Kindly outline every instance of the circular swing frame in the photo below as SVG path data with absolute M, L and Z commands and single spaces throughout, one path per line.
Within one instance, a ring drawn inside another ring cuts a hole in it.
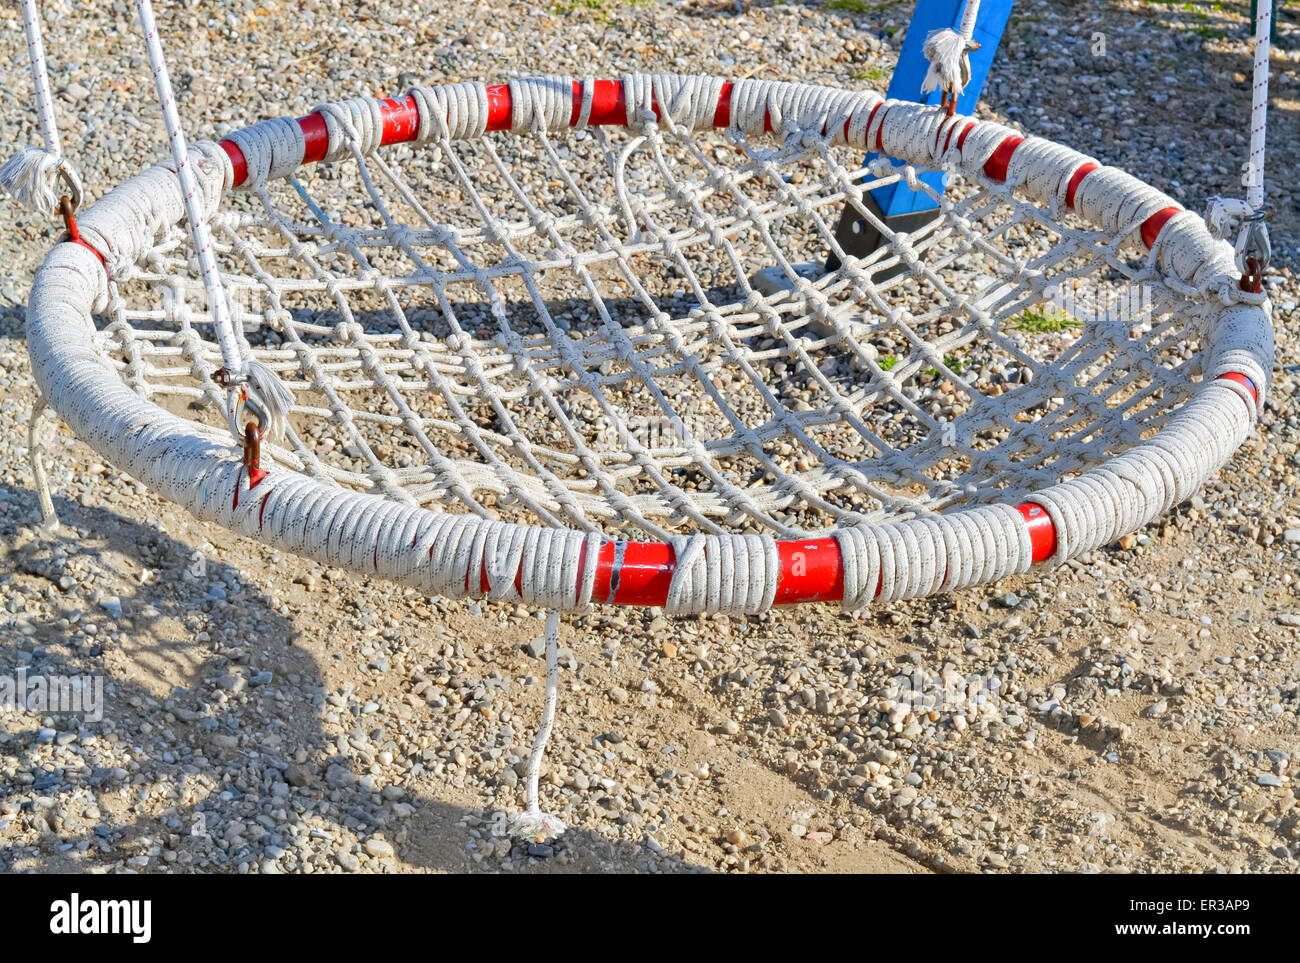
M 44 399 L 103 457 L 201 518 L 322 562 L 460 595 L 530 601 L 565 609 L 595 603 L 668 607 L 672 611 L 759 611 L 770 605 L 845 600 L 846 586 L 872 572 L 880 598 L 917 597 L 996 580 L 1042 562 L 1056 564 L 1130 533 L 1196 492 L 1246 438 L 1262 404 L 1272 357 L 1272 332 L 1265 299 L 1235 294 L 1237 274 L 1230 245 L 1212 238 L 1201 219 L 1140 181 L 1070 149 L 990 123 L 862 93 L 852 108 L 866 123 L 781 112 L 784 127 L 822 125 L 823 134 L 918 165 L 946 166 L 969 178 L 1020 192 L 1040 205 L 1063 205 L 1100 229 L 1131 237 L 1164 274 L 1217 300 L 1216 320 L 1204 333 L 1202 381 L 1157 434 L 1077 477 L 1060 482 L 1015 505 L 981 505 L 880 525 L 859 556 L 844 535 L 771 541 L 764 551 L 731 558 L 728 536 L 696 535 L 688 542 L 635 542 L 552 529 L 533 530 L 522 558 L 516 550 L 506 571 L 483 552 L 483 544 L 515 538 L 524 527 L 467 516 L 465 523 L 447 526 L 447 514 L 333 486 L 279 467 L 250 474 L 237 451 L 133 392 L 95 355 L 93 315 L 106 306 L 111 266 L 138 257 L 160 228 L 185 218 L 180 185 L 166 165 L 153 168 L 102 198 L 79 217 L 79 238 L 55 246 L 38 274 L 29 303 L 27 339 L 34 373 Z M 571 80 L 572 125 L 627 125 L 633 78 L 597 80 Z M 206 193 L 218 199 L 250 178 L 248 160 L 234 137 L 193 149 Z M 374 102 L 382 121 L 381 146 L 416 141 L 424 102 L 410 95 Z M 333 143 L 327 111 L 300 118 L 302 166 L 326 159 Z M 486 86 L 488 132 L 517 128 L 517 97 L 511 84 Z M 747 563 L 768 588 L 733 598 L 719 582 Z M 713 127 L 732 126 L 735 84 L 725 83 L 712 116 Z M 433 559 L 452 553 L 464 574 L 452 584 L 431 574 Z M 784 104 L 796 104 L 807 85 L 777 84 Z M 698 585 L 683 595 L 678 585 L 689 566 Z M 136 202 L 142 187 L 151 195 L 147 208 Z M 772 131 L 771 113 L 764 111 L 763 128 Z

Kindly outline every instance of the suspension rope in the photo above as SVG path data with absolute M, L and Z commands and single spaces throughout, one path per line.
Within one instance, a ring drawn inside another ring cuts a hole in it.
M 22 10 L 28 47 L 29 69 L 33 81 L 39 126 L 44 147 L 24 146 L 0 168 L 0 182 L 17 202 L 34 211 L 53 217 L 60 213 L 60 198 L 54 187 L 61 179 L 67 188 L 71 206 L 66 215 L 68 222 L 81 201 L 83 192 L 80 176 L 62 155 L 60 140 L 50 87 L 46 60 L 36 0 L 22 0 Z
M 975 26 L 977 22 L 980 5 L 980 0 L 967 0 L 963 13 L 959 32 L 963 39 L 968 40 L 972 39 Z
M 137 9 L 176 170 L 190 227 L 190 237 L 196 253 L 223 364 L 223 379 L 227 392 L 226 417 L 237 444 L 244 445 L 252 483 L 259 479 L 257 461 L 260 437 L 281 435 L 294 399 L 268 366 L 243 356 L 213 249 L 211 233 L 202 198 L 191 165 L 190 153 L 179 117 L 150 0 L 137 0 Z M 258 436 L 250 440 L 238 423 L 239 409 L 246 402 L 259 419 Z
M 1258 0 L 1254 49 L 1250 152 L 1245 171 L 1246 199 L 1210 197 L 1206 218 L 1213 234 L 1222 239 L 1237 233 L 1235 248 L 1237 266 L 1241 273 L 1240 290 L 1257 293 L 1262 291 L 1263 280 L 1271 258 L 1271 247 L 1266 222 L 1271 212 L 1265 207 L 1264 196 L 1265 158 L 1271 40 L 1272 0 Z
M 1259 0 L 1257 10 L 1253 75 L 1253 95 L 1251 121 L 1250 163 L 1247 202 L 1253 210 L 1263 209 L 1264 201 L 1264 179 L 1270 57 L 1271 48 L 1270 43 L 1272 0 Z
M 47 72 L 47 68 L 36 0 L 22 0 L 22 9 L 29 56 L 29 68 L 34 87 L 40 129 L 45 148 L 55 155 L 61 155 L 60 141 Z
M 213 252 L 211 234 L 196 180 L 190 166 L 189 151 L 179 117 L 150 0 L 137 0 L 136 4 L 169 143 L 182 190 L 184 204 L 190 227 L 190 236 L 196 253 L 222 359 L 233 393 L 235 383 L 243 380 L 245 371 L 229 308 Z

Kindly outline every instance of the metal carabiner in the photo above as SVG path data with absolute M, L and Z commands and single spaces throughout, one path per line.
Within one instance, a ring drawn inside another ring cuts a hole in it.
M 248 472 L 250 488 L 256 486 L 265 476 L 265 472 L 260 469 L 260 444 L 270 424 L 270 417 L 266 410 L 248 391 L 246 387 L 241 387 L 239 406 L 247 408 L 256 419 L 256 423 L 250 421 L 245 425 L 243 463 Z
M 250 488 L 255 487 L 265 476 L 265 471 L 260 468 L 260 446 L 270 424 L 270 415 L 260 402 L 249 393 L 246 384 L 234 381 L 225 369 L 219 369 L 212 374 L 212 380 L 219 386 L 229 390 L 238 385 L 238 397 L 234 412 L 234 420 L 237 425 L 240 418 L 241 409 L 247 408 L 257 421 L 248 421 L 244 428 L 242 464 L 248 472 Z
M 1268 269 L 1271 258 L 1271 244 L 1266 224 L 1273 214 L 1272 208 L 1263 208 L 1253 212 L 1245 218 L 1238 262 L 1242 274 L 1239 284 L 1240 290 L 1255 293 L 1262 293 L 1263 280 Z
M 62 182 L 67 188 L 67 195 L 70 200 L 73 211 L 81 206 L 83 199 L 83 188 L 78 177 L 73 172 L 64 159 L 61 157 L 55 171 L 58 180 Z
M 55 171 L 57 180 L 66 188 L 66 192 L 59 197 L 58 210 L 65 227 L 67 241 L 80 242 L 80 235 L 75 219 L 75 213 L 83 201 L 83 190 L 79 179 L 68 165 L 61 157 Z

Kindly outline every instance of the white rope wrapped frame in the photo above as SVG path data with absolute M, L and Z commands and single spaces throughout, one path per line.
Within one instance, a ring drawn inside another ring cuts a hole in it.
M 418 89 L 403 100 L 334 104 L 300 121 L 269 121 L 235 135 L 225 145 L 196 144 L 194 169 L 209 205 L 242 183 L 287 175 L 302 161 L 375 151 L 388 142 L 484 137 L 486 131 L 645 122 L 649 110 L 667 127 L 728 126 L 747 133 L 807 131 L 921 165 L 941 165 L 981 184 L 1003 185 L 1044 208 L 1069 206 L 1096 228 L 1141 244 L 1162 280 L 1206 304 L 1200 382 L 1155 435 L 1128 447 L 1089 471 L 1038 491 L 1019 505 L 981 504 L 885 524 L 843 525 L 823 537 L 777 540 L 767 534 L 701 534 L 655 543 L 615 541 L 590 531 L 507 523 L 477 514 L 447 513 L 339 486 L 276 465 L 251 488 L 237 449 L 134 392 L 96 349 L 93 317 L 117 296 L 112 283 L 185 215 L 177 178 L 162 164 L 105 196 L 79 219 L 83 243 L 61 243 L 50 254 L 33 284 L 26 335 L 40 392 L 75 432 L 105 458 L 197 516 L 300 555 L 451 596 L 478 596 L 571 608 L 594 602 L 664 605 L 672 612 L 759 612 L 773 604 L 838 599 L 847 607 L 968 587 L 1025 571 L 1035 562 L 1060 563 L 1136 529 L 1189 496 L 1223 465 L 1250 431 L 1267 387 L 1274 349 L 1266 301 L 1237 292 L 1232 248 L 1210 237 L 1202 222 L 1155 189 L 1065 147 L 990 124 L 864 93 L 783 83 L 633 75 L 618 82 L 548 78 L 493 87 L 471 84 Z

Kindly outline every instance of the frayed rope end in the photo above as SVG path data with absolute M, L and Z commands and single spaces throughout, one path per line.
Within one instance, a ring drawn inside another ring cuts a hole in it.
M 263 438 L 277 443 L 282 441 L 285 435 L 289 414 L 295 402 L 294 396 L 271 367 L 263 362 L 250 358 L 244 362 L 243 376 L 238 384 L 232 385 L 227 394 L 225 413 L 228 425 L 237 444 L 243 444 L 243 429 L 239 423 L 240 399 L 239 388 L 241 384 L 247 389 L 251 407 L 259 407 L 267 418 Z
M 921 93 L 929 93 L 937 89 L 954 97 L 961 95 L 970 79 L 969 52 L 979 46 L 953 29 L 943 29 L 929 32 L 923 44 L 923 55 L 930 65 L 921 87 Z
M 245 371 L 250 392 L 265 409 L 269 422 L 267 432 L 269 438 L 277 443 L 283 440 L 289 414 L 295 402 L 293 395 L 270 366 L 256 359 L 250 359 L 246 362 Z
M 0 183 L 16 202 L 33 211 L 53 217 L 58 214 L 58 199 L 55 192 L 56 177 L 63 162 L 62 158 L 41 147 L 26 146 L 8 160 L 0 169 Z
M 511 822 L 511 833 L 514 837 L 539 844 L 550 842 L 563 834 L 567 827 L 558 817 L 542 812 L 530 812 L 517 815 Z

